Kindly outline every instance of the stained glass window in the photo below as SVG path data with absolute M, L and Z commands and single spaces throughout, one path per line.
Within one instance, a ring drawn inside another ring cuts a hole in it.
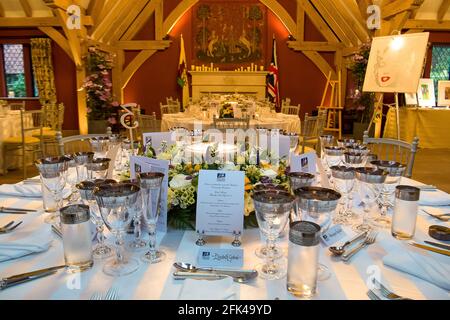
M 438 92 L 438 80 L 450 80 L 449 74 L 450 72 L 450 46 L 437 45 L 432 47 L 432 63 L 431 67 L 430 78 L 434 80 L 434 84 L 436 96 L 437 98 Z
M 3 47 L 4 64 L 6 85 L 7 89 L 7 93 L 9 97 L 26 97 L 27 93 L 26 94 L 25 72 L 24 61 L 23 44 L 4 44 Z

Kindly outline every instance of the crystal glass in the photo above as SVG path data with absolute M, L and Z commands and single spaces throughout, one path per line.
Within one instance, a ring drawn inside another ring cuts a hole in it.
M 143 202 L 144 214 L 144 219 L 147 224 L 149 235 L 149 250 L 142 258 L 143 262 L 156 263 L 161 262 L 166 256 L 164 252 L 157 250 L 156 245 L 156 226 L 160 211 L 161 190 L 164 174 L 159 172 L 149 172 L 147 173 L 140 173 L 139 176 L 141 190 Z
M 144 204 L 143 205 L 142 188 L 137 199 L 135 205 L 131 208 L 133 212 L 133 220 L 132 225 L 134 233 L 134 237 L 133 241 L 128 244 L 129 248 L 134 251 L 138 251 L 145 248 L 147 244 L 142 238 L 142 223 L 143 215 L 142 215 Z M 122 182 L 126 183 L 130 183 L 135 184 L 139 186 L 141 181 L 138 179 L 130 179 Z
M 258 247 L 255 251 L 256 256 L 262 259 L 266 259 L 269 255 L 275 258 L 279 258 L 284 255 L 284 251 L 281 247 L 277 247 L 275 243 L 269 243 L 264 233 L 260 230 L 261 235 L 266 241 L 265 245 Z M 287 192 L 288 190 L 283 186 L 270 183 L 259 183 L 254 186 L 253 192 L 266 191 L 270 190 L 275 191 L 282 191 Z
M 336 216 L 334 217 L 333 222 L 336 224 L 349 224 L 349 218 L 353 216 L 352 207 L 352 201 L 350 201 L 349 196 L 354 188 L 355 180 L 355 172 L 352 167 L 340 166 L 333 166 L 329 169 L 331 169 L 333 179 L 333 183 L 334 189 L 342 195 L 341 200 L 341 207 Z
M 86 164 L 92 161 L 94 157 L 94 153 L 92 152 L 78 152 L 74 154 L 73 155 L 73 160 L 74 158 L 76 164 L 77 178 L 77 183 L 87 180 L 88 176 Z
M 402 185 L 397 185 L 395 193 L 395 202 L 394 213 L 392 219 L 391 234 L 396 238 L 400 240 L 408 240 L 413 238 L 415 233 L 420 194 L 420 189 L 412 186 Z
M 372 165 L 371 162 L 377 160 L 378 160 L 378 156 L 376 154 L 370 153 L 369 153 L 366 158 L 366 162 L 365 166 L 367 167 L 371 167 L 376 168 L 376 166 Z
M 97 158 L 105 158 L 107 153 L 110 141 L 108 137 L 97 137 L 93 138 L 90 138 L 89 140 L 91 148 L 91 149 L 94 153 L 94 157 Z
M 285 227 L 295 199 L 290 193 L 284 191 L 269 190 L 265 191 L 261 191 L 253 193 L 253 198 L 256 215 L 260 230 L 267 236 L 268 247 L 272 247 L 280 234 Z M 280 279 L 286 275 L 286 266 L 276 261 L 273 255 L 269 255 L 266 260 L 266 262 L 256 267 L 257 268 L 261 277 L 268 280 Z
M 351 138 L 347 139 L 341 139 L 337 140 L 337 145 L 340 147 L 342 147 L 346 148 L 357 143 L 357 141 L 355 139 Z
M 380 198 L 381 208 L 380 215 L 372 220 L 372 224 L 377 227 L 384 228 L 389 228 L 391 223 L 391 219 L 387 212 L 391 211 L 394 207 L 394 196 L 396 188 L 400 183 L 401 178 L 406 170 L 406 166 L 394 161 L 375 160 L 370 163 L 379 169 L 384 170 L 388 173 L 385 181 L 382 187 Z
M 107 184 L 116 183 L 116 180 L 97 180 L 93 181 L 83 181 L 77 184 L 76 186 L 79 191 L 83 203 L 89 206 L 91 215 L 91 219 L 96 226 L 97 239 L 98 243 L 93 249 L 93 254 L 94 258 L 101 259 L 109 257 L 113 255 L 113 249 L 105 243 L 104 228 L 104 222 L 100 214 L 100 210 L 93 194 L 95 187 L 103 184 Z
M 289 180 L 291 193 L 294 194 L 295 190 L 301 188 L 301 187 L 312 186 L 315 180 L 315 175 L 309 173 L 301 172 L 291 172 L 288 174 Z M 291 223 L 297 221 L 301 220 L 301 212 L 300 212 L 296 202 L 294 202 L 294 206 L 293 215 L 291 215 L 291 220 L 290 218 Z
M 59 211 L 62 206 L 62 192 L 66 183 L 65 179 L 68 166 L 69 159 L 65 157 L 50 157 L 37 160 L 35 164 L 40 174 L 41 181 L 47 189 L 51 192 L 56 204 L 56 211 L 51 213 L 51 215 L 45 219 L 46 223 L 52 224 L 59 221 Z
M 320 154 L 322 161 L 324 158 L 324 154 L 325 156 L 324 149 L 326 147 L 333 146 L 334 142 L 334 136 L 332 135 L 321 135 L 319 138 L 320 142 L 321 154 Z
M 298 207 L 302 215 L 302 220 L 311 221 L 319 225 L 323 231 L 326 231 L 330 225 L 333 216 L 341 196 L 339 192 L 331 189 L 319 187 L 303 187 L 295 190 L 296 199 Z M 319 263 L 318 272 L 318 280 L 323 281 L 329 278 L 331 274 L 326 266 Z
M 71 194 L 68 199 L 69 204 L 75 203 L 78 199 L 78 189 L 76 188 L 77 180 L 77 166 L 75 160 L 74 161 L 73 155 L 65 155 L 66 158 L 70 159 L 68 162 L 68 168 L 65 173 L 66 177 L 65 176 L 66 183 L 70 186 L 71 192 Z
M 330 146 L 326 146 L 328 147 L 324 147 L 324 166 L 328 176 L 329 177 L 331 176 L 331 172 L 329 168 L 332 166 L 337 166 L 341 164 L 343 160 L 343 156 L 345 152 L 346 149 L 342 147 Z
M 381 192 L 382 188 L 387 176 L 387 172 L 383 170 L 369 167 L 363 167 L 359 168 L 356 168 L 355 171 L 357 183 L 357 190 L 364 207 L 363 219 L 362 223 L 354 226 L 353 229 L 358 232 L 363 232 L 367 231 L 371 229 L 369 222 L 370 217 L 369 216 L 370 210 L 373 205 L 377 200 Z
M 344 164 L 347 166 L 355 168 L 360 167 L 364 167 L 365 165 L 367 156 L 365 154 L 361 153 L 344 152 Z
M 104 266 L 103 271 L 107 274 L 113 276 L 122 276 L 132 273 L 138 269 L 138 261 L 132 258 L 128 258 L 124 255 L 123 244 L 124 244 L 123 237 L 132 220 L 133 216 L 129 209 L 135 204 L 140 188 L 133 184 L 121 183 L 115 184 L 103 184 L 94 188 L 94 196 L 99 206 L 101 215 L 107 227 L 116 239 L 116 257 L 109 261 Z
M 88 180 L 102 179 L 106 179 L 111 159 L 107 158 L 95 158 L 90 162 L 86 163 L 86 166 L 88 174 Z
M 122 137 L 118 134 L 114 134 L 110 136 L 110 140 L 111 148 L 114 148 L 118 146 L 117 153 L 115 158 L 114 169 L 118 171 L 120 171 L 123 169 L 122 162 L 122 152 L 123 154 L 122 145 Z
M 299 137 L 298 133 L 292 133 L 284 131 L 283 134 L 284 136 L 288 136 L 289 137 L 290 145 L 290 153 L 294 153 L 298 145 L 299 141 Z

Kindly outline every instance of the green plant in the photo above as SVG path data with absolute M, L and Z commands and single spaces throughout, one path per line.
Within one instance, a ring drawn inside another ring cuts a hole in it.
M 8 91 L 13 91 L 16 98 L 17 97 L 26 97 L 27 95 L 26 90 L 25 79 L 25 75 L 22 73 L 18 74 L 8 74 L 6 77 Z

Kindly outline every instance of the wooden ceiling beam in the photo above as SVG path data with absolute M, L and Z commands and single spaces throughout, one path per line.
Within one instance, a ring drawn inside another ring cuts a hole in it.
M 370 38 L 367 27 L 367 22 L 362 20 L 359 13 L 357 9 L 356 2 L 352 1 L 340 2 L 333 2 L 335 6 L 340 13 L 342 17 L 353 31 L 361 42 L 366 42 Z M 352 3 L 354 6 L 353 8 Z
M 332 31 L 329 26 L 325 23 L 320 15 L 308 0 L 298 0 L 301 4 L 305 10 L 305 12 L 308 16 L 314 25 L 318 30 L 325 38 L 328 42 L 335 43 L 339 42 L 339 40 L 336 36 Z
M 106 0 L 96 0 L 92 1 L 92 0 L 89 3 L 88 9 L 87 10 L 87 14 L 91 16 L 94 20 L 95 23 L 99 23 L 100 22 L 99 20 L 100 14 L 103 9 L 105 5 Z
M 110 39 L 110 43 L 114 43 L 118 41 L 120 39 L 136 18 L 139 15 L 150 0 L 137 0 L 132 8 L 126 17 L 116 28 L 116 29 Z
M 121 40 L 132 40 L 135 36 L 148 21 L 148 20 L 155 10 L 156 9 L 157 1 L 151 0 L 145 7 L 132 23 L 125 33 L 121 38 Z
M 73 57 L 67 38 L 57 30 L 53 27 L 39 27 L 38 29 L 45 33 L 45 34 L 58 44 L 59 47 L 63 49 L 73 62 Z
M 331 78 L 333 79 L 337 79 L 337 75 L 335 71 L 323 57 L 323 56 L 318 53 L 319 52 L 311 51 L 303 51 L 302 53 L 314 63 L 323 74 L 325 77 L 329 77 L 328 76 L 331 71 Z
M 0 17 L 4 17 L 5 15 L 4 9 L 2 4 L 0 1 Z
M 450 0 L 443 0 L 438 10 L 437 16 L 437 20 L 440 24 L 442 22 L 445 15 L 450 7 Z
M 388 20 L 390 18 L 406 11 L 411 11 L 416 9 L 421 6 L 424 1 L 425 0 L 397 0 L 383 6 L 381 9 L 381 15 L 382 19 Z
M 59 19 L 55 17 L 22 17 L 18 18 L 18 17 L 13 18 L 3 17 L 0 21 L 0 27 L 37 27 L 46 26 L 57 27 L 61 25 Z M 82 24 L 86 26 L 94 25 L 91 17 L 82 16 Z
M 289 48 L 290 48 L 296 51 L 308 51 L 329 52 L 334 52 L 343 48 L 344 47 L 342 44 L 336 43 L 321 42 L 305 41 L 288 41 L 287 43 Z
M 304 8 L 298 0 L 297 3 L 297 11 L 296 15 L 297 33 L 296 39 L 301 42 L 304 41 L 305 20 L 305 10 Z
M 421 20 L 411 19 L 406 21 L 405 25 L 402 27 L 405 29 L 413 29 L 434 30 L 450 30 L 450 21 L 444 21 L 440 23 L 438 21 L 434 20 Z
M 168 40 L 131 40 L 129 41 L 119 41 L 113 44 L 113 46 L 123 50 L 163 50 L 169 47 L 172 41 Z
M 20 3 L 27 17 L 32 17 L 32 8 L 29 3 L 28 0 L 20 0 Z
M 156 4 L 155 13 L 155 39 L 158 40 L 162 40 L 165 35 L 163 32 L 163 1 L 161 0 L 153 0 L 151 1 L 156 1 L 160 2 Z
M 116 0 L 104 18 L 100 20 L 99 19 L 100 23 L 96 24 L 96 25 L 91 33 L 91 37 L 96 40 L 101 40 L 110 28 L 114 28 L 116 27 L 115 23 L 117 23 L 118 19 L 123 14 L 127 12 L 126 10 L 129 8 L 130 4 L 133 5 L 133 2 L 126 0 Z M 109 2 L 106 4 L 109 5 Z
M 119 13 L 110 25 L 106 30 L 100 40 L 106 43 L 112 43 L 113 41 L 112 37 L 113 37 L 115 33 L 120 27 L 124 21 L 130 13 L 135 8 L 137 4 L 136 0 L 135 1 L 126 3 L 126 7 Z M 129 24 L 131 22 L 128 22 L 128 26 Z

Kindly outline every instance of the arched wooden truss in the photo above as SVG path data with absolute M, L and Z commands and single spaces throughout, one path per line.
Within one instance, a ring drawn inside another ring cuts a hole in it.
M 0 0 L 0 27 L 37 27 L 55 41 L 69 56 L 74 62 L 77 68 L 77 83 L 79 87 L 85 77 L 85 71 L 83 59 L 90 45 L 96 45 L 101 49 L 116 54 L 116 62 L 113 71 L 114 93 L 119 100 L 123 100 L 123 90 L 138 68 L 156 52 L 168 48 L 172 42 L 165 37 L 183 14 L 200 0 L 182 0 L 170 13 L 163 15 L 164 1 L 175 1 L 168 0 Z M 355 52 L 360 44 L 377 35 L 390 35 L 394 30 L 410 29 L 406 32 L 450 29 L 449 12 L 450 0 L 297 0 L 296 21 L 277 0 L 259 0 L 277 16 L 291 34 L 293 40 L 288 42 L 288 46 L 293 50 L 301 52 L 312 61 L 326 77 L 331 72 L 333 78 L 337 78 L 337 71 L 342 71 L 342 80 L 346 79 L 345 58 Z M 373 32 L 366 28 L 367 7 L 373 4 L 379 5 L 382 13 L 381 29 Z M 71 30 L 65 25 L 68 18 L 67 8 L 74 4 L 81 7 L 81 29 Z M 428 1 L 441 2 L 436 10 L 436 19 L 418 19 L 417 13 L 423 3 Z M 327 41 L 320 42 L 306 41 L 304 35 L 306 15 Z M 86 117 L 86 103 L 84 93 L 81 89 L 78 93 L 79 123 L 82 134 L 87 132 Z M 155 40 L 134 40 L 139 31 L 149 23 L 149 18 L 154 15 L 154 28 Z M 125 65 L 125 51 L 139 51 L 132 61 Z M 22 15 L 9 15 L 10 6 L 19 6 L 24 10 Z M 334 63 L 330 64 L 321 53 L 334 52 Z M 341 84 L 345 89 L 345 80 Z

